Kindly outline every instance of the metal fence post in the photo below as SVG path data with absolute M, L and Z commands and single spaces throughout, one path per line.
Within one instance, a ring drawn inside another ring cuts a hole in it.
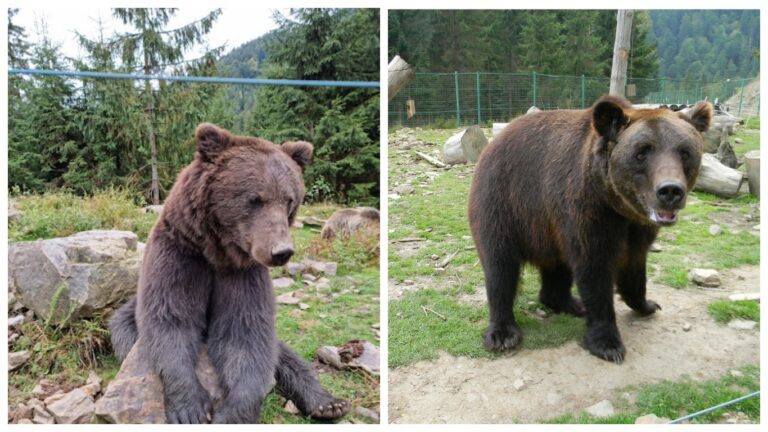
M 460 103 L 459 92 L 459 88 L 458 73 L 456 70 L 454 73 L 455 90 L 456 110 L 456 115 L 457 127 L 461 126 Z
M 741 86 L 741 93 L 739 103 L 738 116 L 741 117 L 744 97 L 745 83 L 746 79 L 742 79 Z
M 480 93 L 480 73 L 476 71 L 476 89 L 477 111 L 477 124 L 479 125 L 481 122 L 481 107 L 480 102 L 481 104 Z
M 581 79 L 581 107 L 583 110 L 586 106 L 586 84 L 585 75 L 582 74 Z
M 533 97 L 532 106 L 536 106 L 537 94 L 537 80 L 536 73 L 534 70 L 532 73 L 532 95 Z
M 661 83 L 660 85 L 661 89 L 660 94 L 661 92 L 660 100 L 659 102 L 663 104 L 665 103 L 665 98 L 664 100 L 665 94 L 665 79 L 663 78 L 660 79 Z

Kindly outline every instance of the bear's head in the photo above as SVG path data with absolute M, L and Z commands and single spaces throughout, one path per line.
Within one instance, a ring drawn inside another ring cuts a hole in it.
M 703 149 L 703 133 L 710 127 L 713 108 L 709 102 L 700 102 L 686 112 L 676 112 L 666 109 L 634 109 L 629 102 L 621 98 L 606 96 L 597 101 L 592 108 L 592 127 L 600 137 L 597 149 L 597 157 L 603 158 L 602 173 L 609 189 L 617 196 L 613 206 L 623 214 L 636 222 L 660 226 L 675 224 L 678 211 L 685 206 L 687 193 L 692 190 L 700 169 Z
M 303 170 L 311 161 L 313 148 L 310 143 L 299 141 L 276 145 L 268 141 L 252 137 L 236 136 L 212 124 L 205 123 L 198 126 L 195 136 L 197 148 L 196 162 L 205 168 L 206 219 L 217 238 L 216 244 L 226 256 L 227 261 L 234 267 L 246 267 L 254 261 L 266 266 L 280 266 L 286 264 L 294 252 L 293 245 L 289 231 L 304 197 Z

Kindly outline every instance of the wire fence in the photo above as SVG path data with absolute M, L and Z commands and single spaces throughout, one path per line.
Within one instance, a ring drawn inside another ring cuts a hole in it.
M 587 108 L 598 98 L 609 91 L 610 78 L 540 74 L 535 72 L 521 73 L 454 72 L 450 73 L 416 73 L 414 78 L 388 105 L 389 124 L 408 126 L 439 125 L 456 126 L 506 121 L 525 112 L 532 106 L 545 109 Z M 754 78 L 729 79 L 715 82 L 692 81 L 668 79 L 628 78 L 627 97 L 634 103 L 689 105 L 700 100 L 708 100 L 739 117 L 755 117 L 759 115 L 759 88 Z

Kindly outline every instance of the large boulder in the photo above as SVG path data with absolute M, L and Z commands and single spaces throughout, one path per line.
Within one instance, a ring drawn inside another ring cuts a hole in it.
M 454 135 L 448 139 L 444 145 L 443 152 L 443 156 L 444 162 L 451 165 L 477 161 L 483 148 L 489 143 L 480 127 L 475 125 L 468 128 Z
M 357 231 L 366 230 L 372 235 L 378 235 L 378 229 L 380 217 L 380 213 L 377 209 L 369 207 L 359 207 L 357 208 L 348 208 L 337 210 L 326 222 L 321 232 L 322 239 L 333 239 L 337 237 L 343 238 L 347 238 Z
M 142 253 L 137 247 L 137 237 L 133 232 L 95 230 L 78 233 L 64 238 L 13 243 L 9 247 L 9 285 L 23 304 L 38 316 L 58 323 L 71 319 L 91 316 L 95 313 L 122 302 L 136 292 Z
M 149 367 L 148 362 L 139 355 L 139 342 L 132 349 L 124 361 L 116 377 L 107 387 L 102 397 L 96 402 L 95 413 L 98 420 L 102 422 L 122 424 L 157 424 L 166 423 L 162 384 L 156 373 Z M 203 349 L 200 354 L 196 370 L 197 376 L 203 386 L 209 393 L 214 406 L 223 398 L 223 393 L 218 384 L 218 377 L 207 354 L 207 350 Z

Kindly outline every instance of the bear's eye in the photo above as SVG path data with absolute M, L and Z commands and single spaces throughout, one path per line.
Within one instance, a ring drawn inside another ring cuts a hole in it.
M 680 152 L 680 156 L 683 161 L 688 160 L 690 157 L 690 153 L 686 150 L 681 150 Z
M 249 199 L 249 203 L 252 207 L 259 208 L 260 208 L 264 203 L 261 197 L 255 196 L 256 197 L 252 197 Z
M 647 157 L 651 150 L 651 146 L 644 146 L 635 154 L 635 158 L 639 161 L 644 161 Z

